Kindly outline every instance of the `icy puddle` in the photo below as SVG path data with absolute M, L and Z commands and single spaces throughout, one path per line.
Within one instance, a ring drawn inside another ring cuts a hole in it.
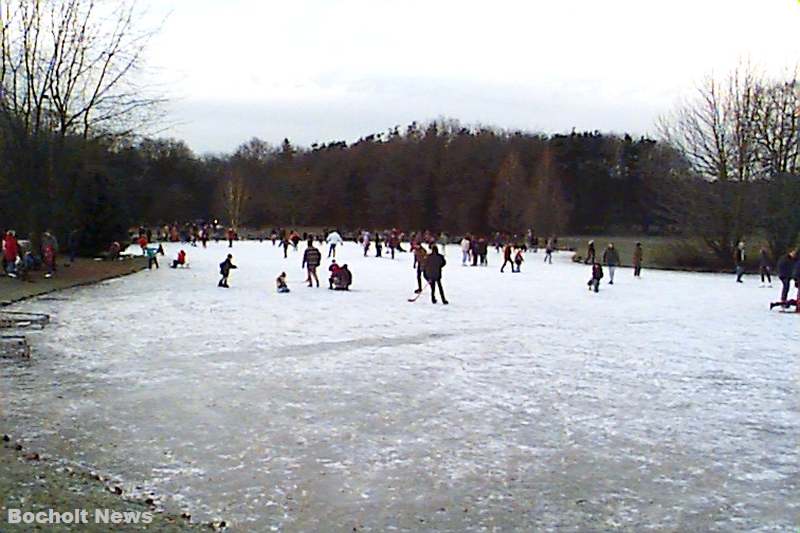
M 563 253 L 553 265 L 542 265 L 543 254 L 529 254 L 521 274 L 499 274 L 499 257 L 491 251 L 489 268 L 461 267 L 458 248 L 449 248 L 444 284 L 451 306 L 432 306 L 427 296 L 408 304 L 416 283 L 410 254 L 400 254 L 397 260 L 366 258 L 352 242 L 340 250 L 340 261 L 350 264 L 355 282 L 351 294 L 304 287 L 300 251 L 286 259 L 269 243 L 235 243 L 231 289 L 216 288 L 218 264 L 229 250 L 220 242 L 205 250 L 187 247 L 191 269 L 174 271 L 165 267 L 179 247 L 171 244 L 159 270 L 60 294 L 59 298 L 21 304 L 15 310 L 50 312 L 53 321 L 44 331 L 29 334 L 34 356 L 30 364 L 0 360 L 0 395 L 3 429 L 29 442 L 31 447 L 119 478 L 128 492 L 155 490 L 169 509 L 187 509 L 198 519 L 225 518 L 238 530 L 375 531 L 434 529 L 442 531 L 581 529 L 792 530 L 800 524 L 800 316 L 767 311 L 779 288 L 761 289 L 753 276 L 740 286 L 729 276 L 644 271 L 640 281 L 628 269 L 618 271 L 616 284 L 593 295 L 586 290 L 588 268 L 571 264 Z M 276 295 L 273 278 L 286 270 L 292 294 Z

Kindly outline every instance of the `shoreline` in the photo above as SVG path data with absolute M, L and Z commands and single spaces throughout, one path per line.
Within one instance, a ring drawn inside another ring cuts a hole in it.
M 18 509 L 24 512 L 46 512 L 51 509 L 58 513 L 72 512 L 78 509 L 87 509 L 91 517 L 98 510 L 125 512 L 152 513 L 152 522 L 148 524 L 115 524 L 114 530 L 135 531 L 152 528 L 162 531 L 192 531 L 214 527 L 214 524 L 192 523 L 190 514 L 184 513 L 179 515 L 165 511 L 158 506 L 155 497 L 126 497 L 121 488 L 89 470 L 59 464 L 58 458 L 25 449 L 22 443 L 14 441 L 4 432 L 0 449 L 0 513 L 4 531 L 28 531 L 35 528 L 52 528 L 62 530 L 107 531 L 110 525 L 102 523 L 90 523 L 75 525 L 10 524 L 8 520 L 9 509 Z M 147 260 L 141 257 L 132 257 L 113 262 L 80 259 L 68 266 L 64 265 L 53 278 L 45 278 L 42 272 L 33 272 L 32 281 L 22 281 L 4 276 L 0 279 L 0 309 L 30 299 L 64 290 L 90 285 L 140 272 L 147 268 Z
M 45 279 L 43 271 L 33 272 L 31 281 L 22 281 L 4 276 L 0 277 L 0 308 L 36 297 L 67 289 L 90 285 L 139 272 L 147 268 L 147 260 L 142 257 L 131 257 L 116 261 L 96 261 L 92 259 L 80 258 L 71 264 L 62 266 L 54 277 Z

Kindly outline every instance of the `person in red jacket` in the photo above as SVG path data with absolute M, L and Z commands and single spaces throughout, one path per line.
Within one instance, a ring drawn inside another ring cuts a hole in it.
M 330 274 L 329 281 L 329 289 L 333 290 L 338 278 L 341 272 L 341 267 L 337 263 L 335 259 L 334 259 L 329 267 Z
M 3 259 L 6 273 L 14 275 L 16 268 L 16 263 L 19 252 L 19 246 L 13 230 L 8 230 L 3 241 Z
M 145 255 L 146 253 L 146 248 L 148 244 L 148 240 L 146 236 L 147 235 L 141 235 L 138 240 L 139 245 L 142 250 L 142 254 Z
M 186 255 L 185 250 L 181 249 L 178 254 L 177 259 L 173 260 L 173 262 L 171 266 L 171 268 L 175 269 L 179 266 L 185 265 L 186 261 Z

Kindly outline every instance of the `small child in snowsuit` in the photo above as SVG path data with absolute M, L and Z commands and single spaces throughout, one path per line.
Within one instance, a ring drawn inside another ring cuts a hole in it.
M 524 261 L 522 248 L 519 248 L 516 253 L 514 260 L 514 264 L 512 264 L 512 272 L 517 272 L 517 273 L 521 272 L 521 265 Z
M 603 270 L 601 264 L 597 262 L 594 262 L 592 268 L 592 276 L 587 284 L 590 291 L 593 290 L 597 293 L 599 290 L 600 281 L 603 277 Z
M 276 279 L 276 285 L 278 293 L 289 293 L 290 291 L 287 284 L 286 279 L 286 273 L 282 272 Z

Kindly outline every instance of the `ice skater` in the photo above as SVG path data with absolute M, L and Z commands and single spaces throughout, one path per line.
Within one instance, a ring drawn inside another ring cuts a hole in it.
M 431 252 L 425 260 L 424 269 L 425 277 L 431 288 L 431 299 L 433 304 L 437 304 L 436 295 L 436 287 L 438 286 L 442 302 L 445 306 L 449 303 L 445 297 L 442 285 L 442 270 L 446 263 L 445 258 L 438 252 L 438 248 L 435 244 L 431 246 Z
M 608 266 L 609 276 L 609 284 L 614 284 L 614 275 L 616 267 L 620 264 L 620 260 L 618 252 L 615 248 L 613 243 L 609 243 L 607 248 L 603 254 L 603 262 Z
M 797 257 L 797 250 L 791 250 L 780 258 L 777 264 L 777 273 L 782 285 L 780 301 L 771 303 L 769 308 L 771 309 L 777 306 L 788 307 L 788 296 L 793 278 L 797 285 L 798 281 L 797 282 L 800 271 L 797 266 L 800 262 Z
M 316 282 L 316 286 L 319 287 L 319 281 L 316 270 L 321 262 L 321 254 L 318 249 L 314 247 L 313 239 L 308 239 L 306 249 L 303 256 L 302 267 L 307 269 L 308 276 L 307 278 L 308 286 L 312 288 L 312 278 Z
M 759 260 L 759 272 L 761 280 L 761 287 L 769 286 L 770 288 L 772 287 L 771 276 L 771 261 L 766 247 L 762 247 L 760 251 Z M 766 280 L 766 286 L 765 283 L 765 278 Z
M 512 250 L 513 251 L 511 243 L 506 243 L 503 252 L 504 261 L 499 272 L 503 273 L 504 269 L 507 264 L 511 264 L 513 272 Z
M 739 242 L 737 247 L 734 253 L 734 257 L 736 277 L 736 283 L 743 283 L 742 278 L 745 272 L 745 261 L 746 257 L 745 250 L 745 246 L 744 242 Z
M 523 252 L 523 248 L 518 248 L 516 254 L 514 258 L 514 262 L 512 265 L 512 272 L 521 273 L 521 266 L 524 261 Z
M 328 234 L 326 241 L 329 246 L 328 254 L 328 258 L 336 258 L 336 247 L 343 244 L 343 240 L 340 234 L 335 229 Z
M 588 243 L 586 259 L 584 260 L 585 264 L 594 264 L 596 257 L 595 245 L 593 240 L 590 240 Z
M 423 292 L 422 284 L 425 262 L 428 254 L 421 243 L 415 243 L 413 250 L 414 261 L 413 266 L 416 270 L 417 289 L 415 290 L 415 294 L 419 294 Z
M 594 290 L 595 293 L 599 292 L 599 288 L 600 282 L 604 276 L 601 264 L 595 261 L 592 266 L 592 274 L 590 279 L 587 284 L 590 291 Z
M 233 264 L 232 259 L 233 258 L 232 254 L 228 254 L 226 258 L 220 265 L 220 272 L 221 278 L 218 284 L 218 287 L 229 288 L 228 282 L 228 278 L 231 270 L 239 267 Z
M 641 242 L 637 242 L 635 246 L 632 259 L 632 263 L 634 268 L 634 277 L 640 278 L 641 270 L 643 259 L 643 251 Z
M 545 263 L 552 264 L 553 243 L 552 238 L 547 240 L 545 248 L 545 252 L 544 261 Z

